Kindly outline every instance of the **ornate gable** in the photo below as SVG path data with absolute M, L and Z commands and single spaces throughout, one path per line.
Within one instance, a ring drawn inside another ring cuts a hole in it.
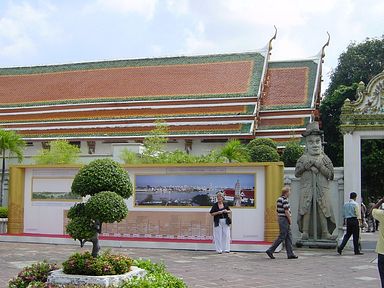
M 384 101 L 384 71 L 371 79 L 367 86 L 362 82 L 360 82 L 356 92 L 357 100 L 352 102 L 348 99 L 346 99 L 341 111 L 341 123 L 340 127 L 343 133 L 352 132 L 356 130 L 366 130 L 367 126 L 369 126 L 370 130 L 379 130 L 384 129 L 384 109 L 383 105 Z

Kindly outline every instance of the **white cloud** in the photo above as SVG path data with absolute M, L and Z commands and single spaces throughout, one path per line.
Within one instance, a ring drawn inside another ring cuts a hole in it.
M 130 1 L 124 0 L 97 0 L 97 2 L 86 8 L 89 10 L 105 11 L 106 10 L 110 11 L 114 13 L 120 13 L 124 14 L 129 13 L 136 13 L 139 15 L 144 17 L 148 21 L 152 19 L 155 13 L 158 0 L 128 0 Z
M 166 3 L 167 9 L 171 12 L 175 14 L 180 15 L 187 14 L 189 11 L 189 1 L 187 0 L 167 0 Z
M 228 0 L 223 3 L 223 17 L 233 21 L 237 21 L 250 24 L 251 25 L 269 25 L 274 24 L 277 26 L 283 26 L 286 28 L 302 25 L 311 21 L 311 13 L 325 13 L 332 9 L 335 1 L 331 0 L 324 0 L 320 2 L 303 0 L 294 0 L 290 1 L 282 0 L 259 1 L 247 0 L 240 1 L 236 0 Z
M 211 52 L 215 46 L 215 44 L 211 41 L 207 39 L 206 40 L 205 31 L 205 27 L 203 22 L 199 21 L 195 26 L 193 31 L 189 30 L 186 31 L 185 46 L 184 52 L 187 54 L 200 54 L 211 53 Z
M 49 21 L 49 15 L 56 9 L 47 3 L 41 2 L 42 6 L 36 8 L 25 2 L 18 5 L 16 4 L 11 4 L 4 10 L 0 19 L 0 55 L 2 56 L 17 57 L 35 53 L 38 49 L 41 39 L 55 38 L 57 34 L 53 25 Z

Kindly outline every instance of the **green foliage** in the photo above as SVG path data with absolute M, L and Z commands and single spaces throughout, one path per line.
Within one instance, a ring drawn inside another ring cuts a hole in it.
M 281 159 L 276 149 L 272 148 L 271 146 L 263 145 L 257 145 L 259 146 L 254 146 L 250 148 L 249 153 L 252 161 L 255 162 L 277 162 Z
M 88 275 L 94 276 L 113 275 L 123 274 L 129 272 L 133 261 L 132 259 L 126 256 L 122 255 L 114 255 L 107 251 L 95 258 L 89 252 L 81 253 L 76 253 L 70 256 L 63 264 L 63 272 L 67 274 Z
M 322 126 L 327 144 L 324 149 L 325 152 L 333 162 L 334 166 L 343 166 L 343 138 L 339 130 L 341 108 L 345 99 L 355 100 L 356 90 L 359 82 L 362 81 L 366 84 L 376 75 L 384 70 L 384 62 L 381 60 L 384 59 L 384 37 L 377 39 L 372 39 L 368 38 L 364 41 L 360 43 L 353 42 L 347 48 L 339 57 L 337 66 L 331 76 L 331 82 L 325 94 L 325 100 L 321 101 L 320 111 Z M 366 153 L 362 148 L 362 156 Z
M 186 288 L 187 286 L 182 279 L 178 278 L 167 271 L 163 264 L 158 264 L 154 263 L 149 260 L 145 260 L 139 259 L 134 261 L 133 265 L 146 270 L 147 274 L 141 278 L 135 278 L 128 281 L 121 288 L 162 288 L 166 287 L 173 288 Z
M 177 150 L 170 152 L 166 152 L 160 153 L 159 157 L 157 159 L 158 163 L 194 163 L 196 160 L 196 156 L 191 155 L 187 153 L 184 151 L 178 150 Z
M 25 141 L 16 133 L 17 132 L 0 129 L 0 151 L 3 157 L 3 158 L 7 157 L 6 152 L 10 153 L 9 154 L 8 156 L 16 155 L 17 158 L 20 163 L 23 159 L 23 154 L 25 145 Z
M 141 162 L 141 160 L 137 153 L 136 153 L 125 148 L 125 149 L 122 150 L 120 154 L 120 159 L 122 159 L 123 160 L 125 164 L 137 164 Z
M 277 151 L 277 146 L 275 142 L 271 139 L 269 138 L 256 138 L 249 142 L 247 146 L 248 153 L 251 160 L 251 161 L 256 162 L 276 162 L 280 160 L 280 157 Z
M 83 217 L 75 217 L 71 218 L 66 227 L 66 232 L 75 240 L 79 240 L 82 246 L 85 241 L 89 241 L 95 236 L 97 232 L 97 228 L 94 220 L 85 216 Z M 71 210 L 73 208 L 70 208 L 70 212 Z
M 371 202 L 376 203 L 378 199 L 383 197 L 383 193 L 382 188 L 384 185 L 384 179 L 383 175 L 384 167 L 384 139 L 368 139 L 362 141 L 362 150 L 366 152 L 361 154 L 361 162 L 362 184 L 362 196 L 366 202 L 370 201 Z
M 247 162 L 249 159 L 248 154 L 247 147 L 240 142 L 240 140 L 234 139 L 233 139 L 229 141 L 219 150 L 219 155 L 226 159 L 227 159 L 228 162 Z
M 8 218 L 8 207 L 0 207 L 0 218 Z
M 101 222 L 112 223 L 116 221 L 118 222 L 125 218 L 128 214 L 128 210 L 123 197 L 114 192 L 104 191 L 96 194 L 89 199 L 85 206 L 86 215 L 91 219 L 95 219 Z
M 340 124 L 340 120 L 341 108 L 344 103 L 345 99 L 350 99 L 351 101 L 356 100 L 356 90 L 359 85 L 355 83 L 350 86 L 341 85 L 330 95 L 322 101 L 320 108 L 321 120 L 323 125 L 322 130 L 324 131 L 324 135 L 326 144 L 324 149 L 325 154 L 333 161 L 334 166 L 343 166 L 343 137 L 339 129 Z
M 23 268 L 16 278 L 11 279 L 9 282 L 9 288 L 15 288 L 38 287 L 46 287 L 43 285 L 47 280 L 49 272 L 59 269 L 56 264 L 51 264 L 45 261 L 42 262 L 39 262 Z
M 132 185 L 127 171 L 121 167 L 118 163 L 111 159 L 106 158 L 95 160 L 81 168 L 77 175 L 76 175 L 72 184 L 71 192 L 83 196 L 96 194 L 103 191 L 111 191 L 116 193 L 125 198 L 129 198 L 132 193 Z
M 277 144 L 272 139 L 268 138 L 255 138 L 248 143 L 247 148 L 249 149 L 253 149 L 253 147 L 261 145 L 266 145 L 271 147 L 275 149 L 277 149 Z
M 361 80 L 366 84 L 375 76 L 384 70 L 384 35 L 380 38 L 376 39 L 367 39 L 360 43 L 353 43 L 348 46 L 346 51 L 340 55 L 337 66 L 331 76 L 331 82 L 325 94 L 325 99 L 321 103 L 320 110 L 321 120 L 325 137 L 326 145 L 324 150 L 336 167 L 343 165 L 343 137 L 339 130 L 341 109 L 345 99 L 355 100 L 358 84 Z M 361 146 L 362 164 L 362 193 L 366 200 L 371 197 L 376 202 L 377 196 L 383 194 L 377 190 L 384 184 L 379 180 L 384 178 L 382 166 L 382 157 L 380 149 L 375 148 L 375 144 L 366 144 L 364 139 Z
M 295 167 L 297 161 L 304 152 L 304 147 L 301 146 L 299 142 L 293 140 L 289 142 L 288 142 L 281 156 L 281 159 L 284 163 L 285 167 Z
M 380 38 L 368 38 L 364 41 L 360 43 L 352 42 L 347 48 L 347 50 L 340 55 L 338 60 L 338 64 L 331 76 L 331 82 L 326 92 L 326 96 L 330 95 L 341 85 L 349 86 L 355 83 L 362 81 L 366 84 L 376 75 L 384 70 L 384 62 L 381 60 L 384 59 L 384 35 Z
M 0 152 L 2 156 L 1 182 L 0 185 L 0 205 L 4 204 L 3 203 L 3 195 L 5 178 L 6 162 L 6 158 L 10 157 L 15 154 L 20 163 L 23 159 L 23 154 L 25 145 L 25 141 L 16 133 L 17 132 L 0 129 Z M 8 156 L 7 154 L 8 151 Z
M 116 221 L 120 221 L 127 215 L 128 211 L 124 198 L 130 197 L 132 193 L 132 185 L 127 171 L 116 162 L 111 159 L 97 159 L 81 168 L 75 177 L 71 187 L 72 193 L 83 196 L 91 195 L 86 203 L 77 204 L 70 208 L 68 215 L 70 220 L 66 228 L 69 235 L 76 240 L 80 240 L 81 246 L 87 241 L 93 242 L 93 249 L 92 256 L 97 257 L 100 248 L 98 244 L 98 233 L 101 233 L 103 222 L 111 223 Z
M 218 149 L 212 149 L 208 154 L 197 157 L 196 162 L 197 163 L 224 163 L 226 160 L 227 159 L 223 157 Z
M 151 130 L 149 136 L 145 138 L 143 142 L 145 150 L 142 155 L 142 159 L 143 163 L 155 163 L 156 159 L 165 149 L 166 144 L 168 140 L 167 136 L 169 133 L 168 127 L 164 121 L 160 120 L 156 121 L 156 125 L 155 129 Z
M 76 146 L 71 144 L 65 140 L 56 140 L 49 143 L 50 149 L 41 149 L 38 153 L 34 158 L 37 164 L 65 164 L 76 163 L 79 157 L 80 152 L 80 148 Z

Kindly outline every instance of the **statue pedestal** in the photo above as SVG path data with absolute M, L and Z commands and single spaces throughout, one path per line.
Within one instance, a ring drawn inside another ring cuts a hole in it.
M 305 240 L 300 240 L 302 239 L 298 240 L 297 239 L 296 245 L 299 249 L 300 248 L 304 246 L 311 248 L 318 248 L 333 249 L 337 247 L 337 240 L 328 240 L 324 239 L 318 240 L 311 239 Z

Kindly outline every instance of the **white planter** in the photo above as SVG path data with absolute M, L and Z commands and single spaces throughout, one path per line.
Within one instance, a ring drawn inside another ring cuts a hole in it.
M 8 218 L 0 218 L 0 234 L 6 234 L 7 232 L 7 230 Z
M 117 287 L 126 281 L 134 277 L 142 277 L 146 275 L 146 270 L 139 268 L 135 266 L 131 266 L 131 271 L 127 273 L 119 275 L 95 276 L 81 275 L 77 275 L 65 274 L 61 269 L 52 271 L 48 277 L 47 282 L 51 284 L 58 285 L 72 285 L 76 287 L 82 285 L 90 284 L 95 285 L 99 285 L 102 287 Z

